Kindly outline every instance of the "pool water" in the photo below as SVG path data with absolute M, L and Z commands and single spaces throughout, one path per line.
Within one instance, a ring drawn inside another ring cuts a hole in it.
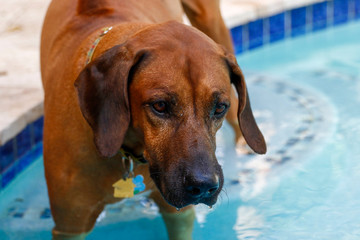
M 238 56 L 238 61 L 246 76 L 254 113 L 268 143 L 268 153 L 264 155 L 242 155 L 237 153 L 232 143 L 233 133 L 226 123 L 217 135 L 217 156 L 224 169 L 225 186 L 217 203 L 212 210 L 202 205 L 196 207 L 197 218 L 193 235 L 195 240 L 226 239 L 291 240 L 304 239 L 360 239 L 360 147 L 360 40 L 360 22 L 356 22 L 308 35 L 273 44 Z M 46 190 L 41 157 L 36 162 L 5 189 L 0 195 L 0 239 L 51 239 L 50 231 L 53 225 Z M 164 225 L 153 202 L 147 199 L 144 194 L 120 203 L 108 206 L 98 219 L 97 225 L 87 239 L 143 239 L 152 240 L 167 239 Z

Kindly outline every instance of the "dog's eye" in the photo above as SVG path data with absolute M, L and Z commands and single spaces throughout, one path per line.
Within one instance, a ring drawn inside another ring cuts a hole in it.
M 160 114 L 165 114 L 167 111 L 167 103 L 164 101 L 159 101 L 152 104 L 153 111 L 154 109 L 155 111 L 156 112 Z
M 229 106 L 223 103 L 219 103 L 217 104 L 216 105 L 216 109 L 215 107 L 214 115 L 219 117 L 223 115 L 226 111 L 228 107 Z

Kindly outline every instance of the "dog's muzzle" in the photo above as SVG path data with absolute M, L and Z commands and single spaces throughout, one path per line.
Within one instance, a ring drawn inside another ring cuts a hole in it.
M 202 167 L 200 170 L 195 167 L 191 168 L 173 167 L 173 170 L 167 171 L 163 173 L 156 168 L 150 167 L 150 172 L 155 173 L 151 175 L 158 188 L 167 202 L 171 205 L 177 208 L 182 208 L 188 205 L 202 203 L 211 206 L 215 204 L 223 185 L 223 174 L 220 165 L 216 164 L 216 167 Z

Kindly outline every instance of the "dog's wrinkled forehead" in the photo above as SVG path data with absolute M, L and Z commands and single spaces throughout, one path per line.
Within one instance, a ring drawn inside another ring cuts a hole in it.
M 189 81 L 192 86 L 197 86 L 205 84 L 210 88 L 222 88 L 222 86 L 227 88 L 230 84 L 229 72 L 224 55 L 224 49 L 198 30 L 180 23 L 172 21 L 162 24 L 153 25 L 138 33 L 132 38 L 131 45 L 137 49 L 141 48 L 147 51 L 145 59 L 142 63 L 147 72 L 147 80 L 150 84 L 151 79 L 155 79 L 157 84 L 160 77 L 163 84 L 176 84 L 177 81 L 182 81 L 184 77 Z

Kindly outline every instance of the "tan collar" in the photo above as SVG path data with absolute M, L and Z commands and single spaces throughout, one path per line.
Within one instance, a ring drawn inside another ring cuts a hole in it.
M 122 159 L 123 168 L 126 169 L 126 170 L 123 176 L 123 179 L 125 179 L 129 177 L 133 177 L 134 173 L 133 172 L 134 168 L 134 164 L 137 165 L 145 164 L 146 162 L 146 161 L 143 156 L 140 156 L 136 157 L 131 153 L 123 148 L 122 147 L 119 151 L 120 154 Z

